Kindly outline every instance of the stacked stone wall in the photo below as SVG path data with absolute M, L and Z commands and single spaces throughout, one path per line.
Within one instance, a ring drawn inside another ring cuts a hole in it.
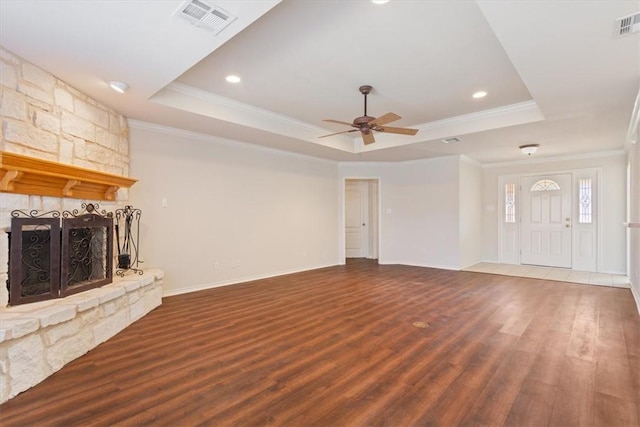
M 127 121 L 124 116 L 72 87 L 52 74 L 19 57 L 0 46 L 0 150 L 78 166 L 124 176 L 129 176 L 129 146 Z M 7 306 L 8 293 L 4 285 L 7 279 L 8 265 L 8 238 L 5 231 L 10 225 L 10 214 L 13 209 L 36 210 L 68 210 L 79 209 L 82 202 L 97 202 L 101 208 L 111 211 L 124 205 L 128 199 L 128 189 L 119 189 L 116 202 L 91 201 L 63 198 L 32 196 L 0 192 L 0 307 Z
M 0 47 L 0 116 L 2 120 L 2 139 L 0 150 L 12 152 L 125 176 L 129 175 L 129 156 L 128 127 L 126 118 L 122 115 L 82 93 L 54 76 Z

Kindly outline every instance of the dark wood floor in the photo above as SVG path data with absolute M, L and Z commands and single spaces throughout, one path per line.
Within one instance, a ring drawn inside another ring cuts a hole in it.
M 0 426 L 208 425 L 213 426 L 456 426 L 638 426 L 640 416 L 640 321 L 629 290 L 483 274 L 401 266 L 379 266 L 366 261 L 167 298 L 161 307 L 35 387 L 0 406 Z

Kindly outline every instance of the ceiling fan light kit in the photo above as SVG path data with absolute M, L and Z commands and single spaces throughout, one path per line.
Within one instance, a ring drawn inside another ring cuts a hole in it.
M 391 112 L 377 118 L 367 115 L 367 97 L 370 93 L 372 89 L 372 85 L 363 85 L 358 88 L 360 92 L 364 97 L 364 115 L 354 119 L 352 123 L 330 119 L 325 119 L 322 121 L 350 126 L 356 128 L 350 130 L 324 135 L 318 138 L 322 138 L 340 134 L 354 132 L 359 130 L 365 145 L 374 143 L 375 139 L 372 131 L 408 135 L 417 135 L 418 129 L 403 128 L 395 127 L 389 127 L 384 125 L 401 119 L 401 116 Z

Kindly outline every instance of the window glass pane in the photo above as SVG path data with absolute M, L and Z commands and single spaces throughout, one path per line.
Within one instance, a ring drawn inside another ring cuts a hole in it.
M 578 219 L 579 223 L 592 223 L 592 179 L 579 179 L 578 183 L 579 197 L 579 212 Z
M 511 183 L 505 185 L 505 223 L 516 223 L 515 208 L 515 184 Z
M 530 191 L 551 191 L 560 190 L 560 187 L 555 181 L 547 179 L 542 179 L 533 184 Z

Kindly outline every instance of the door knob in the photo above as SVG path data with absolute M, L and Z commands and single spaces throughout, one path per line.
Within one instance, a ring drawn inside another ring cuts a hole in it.
M 365 226 L 367 224 L 363 223 L 362 222 L 362 226 Z

